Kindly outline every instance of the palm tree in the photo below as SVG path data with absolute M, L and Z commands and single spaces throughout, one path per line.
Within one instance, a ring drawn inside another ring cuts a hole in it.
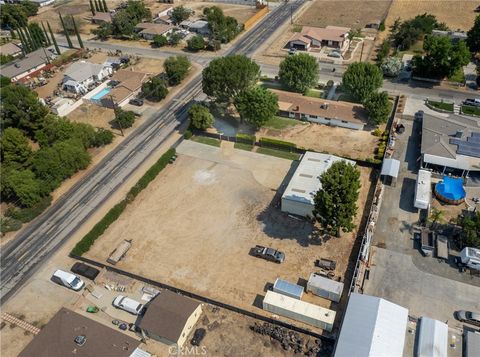
M 444 211 L 441 210 L 434 207 L 433 207 L 430 213 L 430 217 L 429 219 L 431 223 L 431 227 L 434 228 L 436 228 L 437 223 L 442 222 L 444 219 Z

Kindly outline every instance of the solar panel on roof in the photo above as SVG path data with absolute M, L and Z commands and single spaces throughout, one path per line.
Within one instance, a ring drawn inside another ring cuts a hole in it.
M 458 154 L 475 157 L 480 157 L 480 143 L 478 139 L 480 137 L 473 134 L 478 134 L 473 132 L 471 137 L 467 138 L 467 141 L 462 140 L 457 138 L 454 138 L 450 139 L 450 144 L 457 145 L 457 154 Z

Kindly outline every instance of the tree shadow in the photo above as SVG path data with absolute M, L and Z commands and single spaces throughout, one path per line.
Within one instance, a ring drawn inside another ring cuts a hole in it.
M 420 149 L 421 137 L 421 123 L 415 120 L 412 125 L 412 130 L 408 139 L 405 157 L 405 161 L 407 162 L 407 169 L 412 172 L 417 170 L 419 162 L 419 158 L 421 153 Z

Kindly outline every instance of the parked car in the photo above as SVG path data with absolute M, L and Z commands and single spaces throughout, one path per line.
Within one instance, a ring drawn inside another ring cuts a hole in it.
M 463 105 L 474 106 L 480 107 L 480 98 L 470 98 L 463 101 Z
M 478 313 L 473 312 L 469 311 L 459 310 L 460 311 L 456 311 L 455 315 L 456 319 L 462 322 L 468 323 L 473 325 L 480 326 L 480 314 Z
M 328 57 L 341 58 L 342 56 L 340 52 L 336 51 L 331 51 L 328 55 Z
M 85 277 L 91 280 L 95 280 L 100 271 L 99 270 L 88 265 L 80 262 L 76 262 L 72 267 L 71 270 L 72 272 Z
M 199 346 L 206 334 L 206 330 L 203 328 L 198 328 L 194 333 L 194 335 L 191 341 L 191 344 L 194 346 Z
M 289 55 L 293 55 L 296 54 L 297 50 L 296 48 L 290 48 L 289 51 Z
M 257 245 L 251 250 L 251 254 L 256 257 L 262 258 L 276 263 L 282 263 L 285 259 L 285 255 L 284 253 L 272 248 L 269 248 L 258 245 Z
M 140 315 L 143 311 L 143 304 L 140 303 L 130 298 L 120 295 L 114 299 L 112 303 L 115 308 L 121 309 L 135 315 Z
M 129 105 L 130 104 L 138 106 L 142 106 L 144 104 L 144 100 L 139 98 L 134 98 L 129 101 Z
M 78 291 L 82 289 L 83 288 L 85 284 L 80 278 L 73 274 L 62 270 L 56 270 L 53 274 L 51 278 L 52 281 L 58 284 L 73 290 Z

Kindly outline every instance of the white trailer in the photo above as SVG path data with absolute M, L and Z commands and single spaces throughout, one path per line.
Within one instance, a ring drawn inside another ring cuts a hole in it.
M 429 209 L 432 194 L 431 185 L 431 171 L 421 169 L 418 173 L 417 178 L 415 190 L 415 198 L 414 207 L 421 209 Z
M 273 291 L 299 300 L 301 299 L 303 295 L 304 289 L 302 286 L 295 284 L 289 282 L 281 279 L 277 278 L 275 282 L 273 287 Z
M 327 299 L 335 302 L 339 302 L 343 291 L 344 285 L 343 283 L 332 280 L 315 273 L 312 273 L 307 283 L 307 292 L 311 292 L 314 294 Z
M 464 264 L 469 268 L 471 269 L 480 270 L 480 249 L 473 248 L 469 247 L 465 247 L 460 253 L 461 261 Z
M 303 322 L 330 332 L 332 330 L 336 312 L 325 308 L 290 297 L 272 291 L 268 291 L 263 301 L 263 309 L 277 315 Z

